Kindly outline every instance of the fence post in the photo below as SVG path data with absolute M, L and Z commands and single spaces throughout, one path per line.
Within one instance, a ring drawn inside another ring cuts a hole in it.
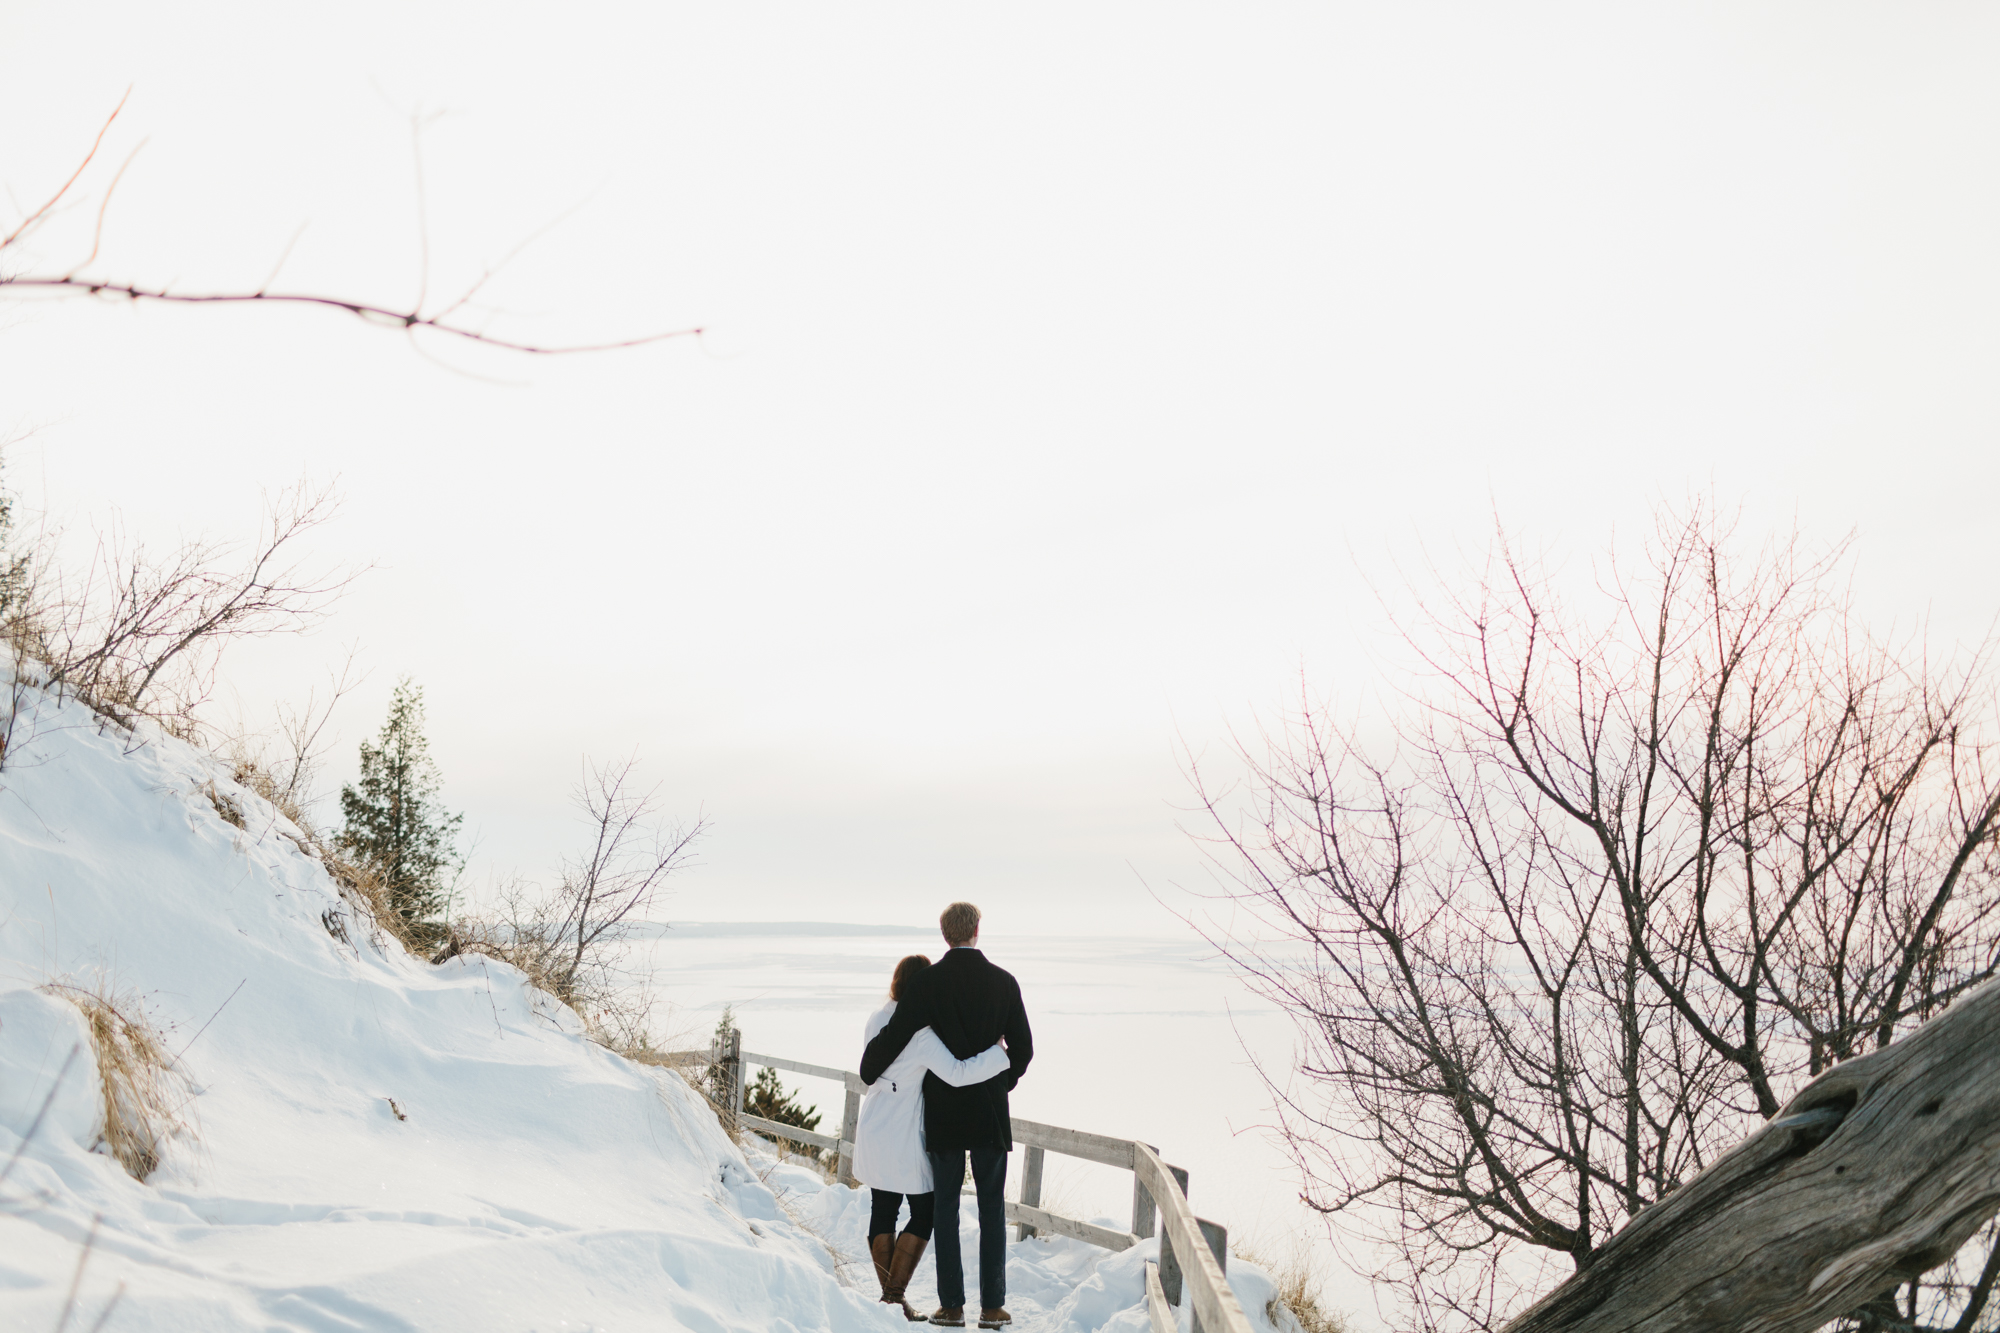
M 861 1097 L 860 1093 L 850 1088 L 845 1093 L 837 1153 L 837 1178 L 841 1184 L 852 1187 L 855 1183 L 852 1170 L 853 1144 L 856 1138 Z
M 1040 1207 L 1045 1151 L 1042 1147 L 1031 1145 L 1027 1148 L 1024 1162 L 1019 1201 L 1025 1206 Z M 1018 1239 L 1024 1240 L 1036 1234 L 1036 1228 L 1025 1223 L 1018 1224 Z
M 1181 1305 L 1182 1289 L 1182 1270 L 1173 1249 L 1171 1233 L 1163 1228 L 1160 1233 L 1159 1266 L 1162 1289 L 1169 1303 L 1176 1306 Z M 1183 1168 L 1167 1164 L 1166 1168 L 1179 1188 L 1184 1199 L 1188 1196 L 1189 1173 Z
M 1151 1238 L 1155 1233 L 1155 1202 L 1135 1169 L 1131 1231 L 1141 1239 Z M 1146 1145 L 1157 1154 L 1158 1150 L 1155 1145 Z
M 745 1096 L 740 1030 L 731 1027 L 721 1039 L 720 1061 L 723 1072 L 724 1086 L 723 1091 L 726 1099 L 728 1128 L 733 1135 L 737 1130 Z
M 1197 1217 L 1196 1221 L 1202 1235 L 1220 1267 L 1226 1275 L 1227 1265 L 1227 1230 L 1219 1224 Z M 1204 1326 L 1198 1308 L 1191 1311 L 1191 1324 L 1190 1333 L 1204 1333 Z
M 730 1132 L 729 1101 L 727 1075 L 727 1047 L 726 1038 L 722 1030 L 718 1030 L 711 1038 L 708 1063 L 705 1070 L 706 1092 L 716 1109 L 719 1121 L 726 1132 Z

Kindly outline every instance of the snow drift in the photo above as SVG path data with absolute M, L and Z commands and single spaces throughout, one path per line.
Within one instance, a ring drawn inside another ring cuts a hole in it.
M 144 729 L 135 735 L 75 703 L 28 691 L 0 779 L 0 1277 L 0 1327 L 89 1330 L 109 1310 L 106 1330 L 750 1330 L 886 1330 L 907 1326 L 874 1296 L 864 1253 L 865 1195 L 730 1141 L 702 1099 L 675 1074 L 633 1064 L 587 1040 L 576 1017 L 507 965 L 472 957 L 430 967 L 374 934 L 302 845 L 301 832 L 200 749 Z M 105 1150 L 105 1099 L 85 1015 L 62 986 L 114 997 L 158 1026 L 186 1084 L 177 1097 L 187 1129 L 164 1142 L 159 1166 L 141 1183 Z M 1067 1240 L 1010 1245 L 1010 1305 L 1022 1330 L 1144 1330 L 1140 1266 L 1153 1244 L 1116 1256 Z M 1260 1327 L 1270 1280 L 1240 1264 L 1231 1277 Z M 914 1303 L 935 1290 L 928 1256 L 910 1294 Z

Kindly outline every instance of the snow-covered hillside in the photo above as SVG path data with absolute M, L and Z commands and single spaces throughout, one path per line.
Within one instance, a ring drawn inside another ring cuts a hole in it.
M 633 1064 L 586 1040 L 575 1017 L 506 966 L 475 957 L 433 968 L 373 939 L 280 814 L 230 780 L 226 767 L 181 741 L 102 726 L 86 708 L 30 694 L 0 775 L 0 1163 L 0 1328 L 90 1330 L 113 1300 L 107 1330 L 700 1330 L 884 1330 L 907 1326 L 875 1297 L 863 1250 L 866 1196 L 732 1143 L 678 1075 Z M 122 997 L 161 1027 L 188 1083 L 183 1112 L 192 1129 L 166 1144 L 161 1166 L 141 1184 L 102 1148 L 103 1099 L 84 1015 L 58 984 Z M 1075 1242 L 1032 1240 L 1010 1246 L 1010 1304 L 1023 1331 L 1143 1330 L 1140 1264 L 1153 1245 L 1113 1256 Z M 1253 1266 L 1232 1265 L 1239 1296 L 1261 1329 L 1270 1280 Z M 912 1286 L 913 1302 L 934 1289 L 929 1257 Z

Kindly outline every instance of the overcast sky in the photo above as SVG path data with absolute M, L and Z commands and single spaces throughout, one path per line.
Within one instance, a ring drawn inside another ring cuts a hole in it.
M 0 169 L 17 215 L 62 182 L 129 83 L 133 95 L 70 212 L 23 258 L 60 272 L 84 257 L 108 175 L 144 140 L 115 197 L 92 273 L 200 289 L 257 288 L 299 233 L 276 285 L 400 304 L 449 296 L 554 221 L 481 295 L 490 328 L 526 338 L 596 340 L 701 324 L 702 340 L 547 362 L 406 339 L 321 310 L 138 308 L 0 297 L 0 418 L 8 478 L 28 509 L 80 529 L 115 512 L 150 537 L 248 531 L 264 494 L 305 476 L 338 480 L 345 509 L 315 540 L 322 559 L 374 566 L 318 635 L 240 654 L 228 676 L 251 720 L 311 687 L 352 643 L 370 676 L 340 715 L 336 782 L 404 673 L 423 684 L 448 798 L 480 836 L 473 878 L 543 873 L 573 839 L 564 802 L 582 757 L 638 753 L 671 809 L 715 827 L 669 916 L 926 922 L 947 898 L 973 896 L 999 929 L 1160 930 L 1198 867 L 1175 823 L 1188 798 L 1175 747 L 1213 753 L 1298 688 L 1364 700 L 1399 612 L 1393 568 L 1482 539 L 1496 511 L 1523 538 L 1583 556 L 1666 500 L 1710 492 L 1763 525 L 1859 535 L 1860 598 L 1876 619 L 1931 614 L 1944 636 L 1979 632 L 1993 613 L 1995 365 L 2000 342 L 2000 11 L 1987 4 L 944 5 L 38 4 L 0 1 Z M 427 283 L 410 136 L 420 112 L 429 224 Z

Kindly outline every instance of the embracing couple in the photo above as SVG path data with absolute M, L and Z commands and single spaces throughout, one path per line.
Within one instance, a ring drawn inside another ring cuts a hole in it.
M 980 1329 L 1006 1327 L 1004 1184 L 1012 1141 L 1008 1095 L 1032 1058 L 1032 1038 L 1015 977 L 987 961 L 977 947 L 981 913 L 968 902 L 947 906 L 939 922 L 948 951 L 934 966 L 923 954 L 903 958 L 893 972 L 889 1003 L 868 1020 L 860 1077 L 869 1085 L 860 1110 L 852 1166 L 855 1177 L 871 1188 L 870 1249 L 885 1302 L 900 1306 L 907 1320 L 923 1321 L 904 1301 L 904 1293 L 935 1226 L 937 1285 L 940 1307 L 929 1320 L 943 1327 L 964 1327 L 964 1271 L 959 1236 L 959 1198 L 968 1158 L 979 1204 Z M 910 1218 L 900 1237 L 893 1233 L 905 1198 Z

